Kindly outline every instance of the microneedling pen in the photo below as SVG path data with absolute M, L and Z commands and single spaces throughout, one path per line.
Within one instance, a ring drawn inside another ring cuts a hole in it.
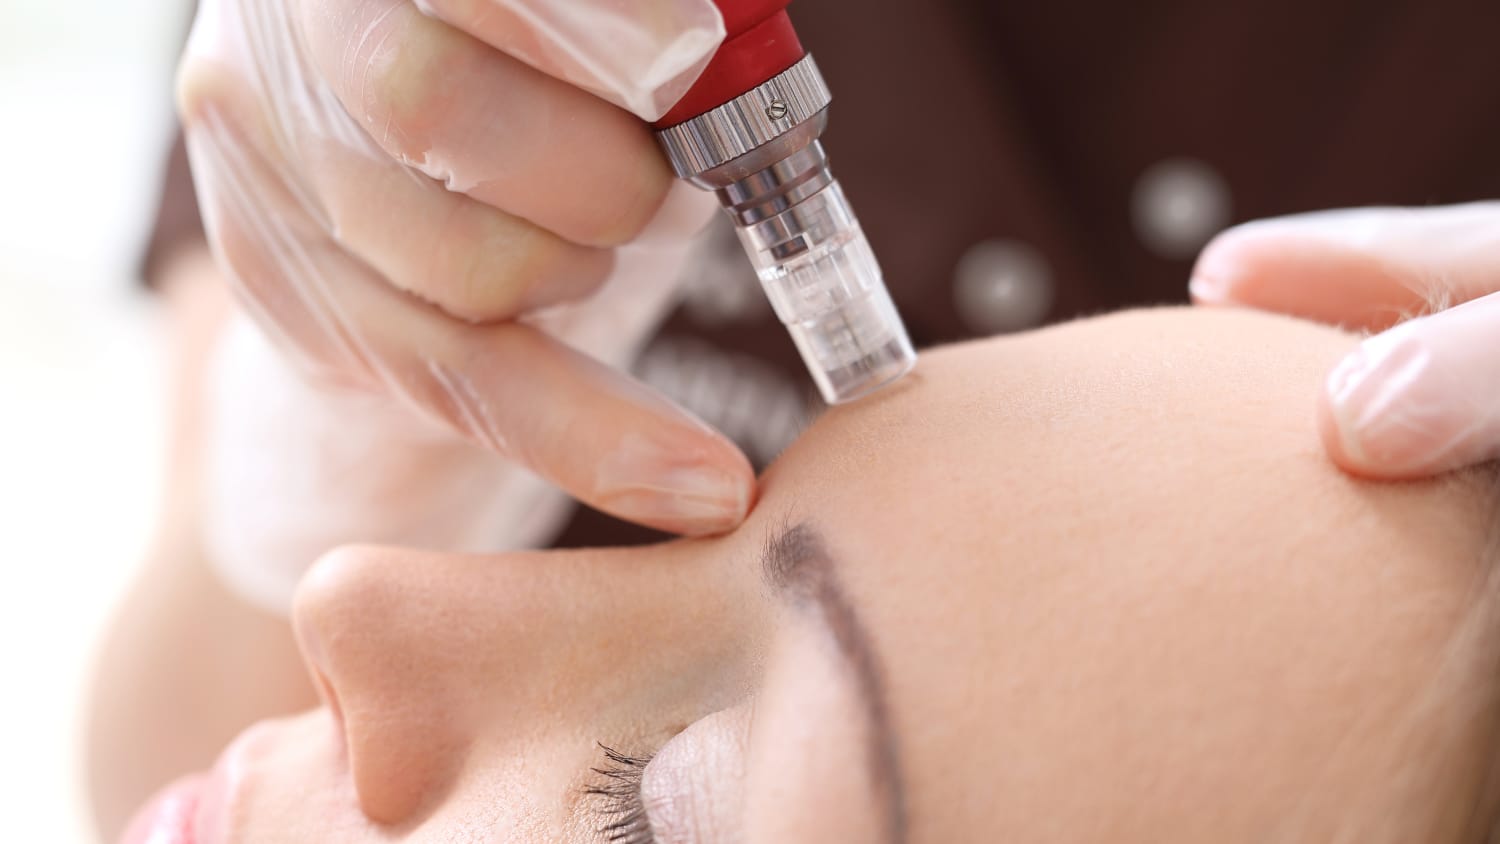
M 820 138 L 827 125 L 831 95 L 811 55 L 805 53 L 784 10 L 791 0 L 714 0 L 724 18 L 726 39 L 692 88 L 654 127 L 677 175 L 716 193 L 722 207 L 734 220 L 737 232 L 780 321 L 785 324 L 825 401 L 834 404 L 855 400 L 899 379 L 913 368 L 916 356 L 873 253 L 837 181 L 832 177 Z

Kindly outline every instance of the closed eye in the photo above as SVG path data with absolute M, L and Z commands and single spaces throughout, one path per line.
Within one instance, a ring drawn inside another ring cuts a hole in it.
M 591 810 L 596 819 L 596 829 L 610 844 L 654 844 L 655 840 L 642 797 L 641 786 L 644 771 L 652 756 L 637 757 L 625 754 L 599 743 L 605 758 L 604 764 L 590 769 L 600 779 L 584 788 L 584 793 L 595 800 Z

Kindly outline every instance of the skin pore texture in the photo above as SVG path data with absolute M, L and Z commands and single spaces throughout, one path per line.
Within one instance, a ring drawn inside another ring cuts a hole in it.
M 327 708 L 253 728 L 227 750 L 199 812 L 200 842 L 605 842 L 612 827 L 624 841 L 714 844 L 1007 841 L 1048 842 L 1481 841 L 1491 808 L 1496 644 L 1490 578 L 1493 471 L 1403 485 L 1373 485 L 1341 475 L 1322 454 L 1311 414 L 1321 377 L 1357 338 L 1293 320 L 1245 312 L 1166 309 L 1128 313 L 926 353 L 913 377 L 876 397 L 826 414 L 770 469 L 751 519 L 731 536 L 645 548 L 474 555 L 350 548 L 324 558 L 302 584 L 293 620 Z

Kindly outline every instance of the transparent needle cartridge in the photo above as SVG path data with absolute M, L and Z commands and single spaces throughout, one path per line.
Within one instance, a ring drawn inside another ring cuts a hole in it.
M 897 380 L 914 366 L 916 357 L 903 324 L 886 289 L 880 267 L 838 182 L 833 178 L 820 138 L 827 125 L 830 94 L 811 56 L 804 54 L 796 63 L 757 86 L 709 110 L 658 130 L 657 135 L 678 175 L 716 193 L 724 210 L 734 219 L 740 239 L 780 320 L 788 329 L 822 396 L 830 405 L 855 400 Z

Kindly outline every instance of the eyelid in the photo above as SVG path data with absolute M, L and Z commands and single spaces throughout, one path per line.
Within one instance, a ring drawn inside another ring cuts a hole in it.
M 889 842 L 901 840 L 901 827 L 892 816 L 890 793 L 878 785 L 877 759 L 871 756 L 871 718 L 855 668 L 844 656 L 833 634 L 816 614 L 795 613 L 782 626 L 771 649 L 746 750 L 747 771 L 743 805 L 746 841 L 840 841 Z
M 644 773 L 639 790 L 651 826 L 662 840 L 712 844 L 726 840 L 741 840 L 746 752 L 753 703 L 749 700 L 701 719 L 667 742 L 654 756 Z

